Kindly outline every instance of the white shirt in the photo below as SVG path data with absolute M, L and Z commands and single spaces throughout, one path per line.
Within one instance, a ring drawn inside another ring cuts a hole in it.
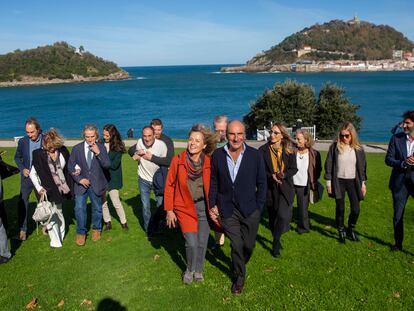
M 143 179 L 149 182 L 153 182 L 153 177 L 158 168 L 160 167 L 156 164 L 141 157 L 140 162 L 138 166 L 138 176 Z M 141 137 L 136 144 L 136 150 L 144 149 L 145 151 L 149 151 L 153 155 L 160 157 L 166 157 L 167 153 L 167 146 L 163 141 L 156 139 L 151 147 L 146 147 L 143 142 Z
M 90 151 L 89 145 L 88 145 L 86 141 L 84 142 L 84 146 L 85 158 L 87 162 L 88 156 L 88 155 L 89 150 L 92 154 L 92 159 L 93 159 L 95 155 L 94 156 L 94 152 Z
M 298 170 L 296 174 L 293 177 L 293 182 L 295 186 L 307 186 L 308 182 L 308 177 L 309 157 L 309 152 L 302 154 L 298 153 L 296 154 L 297 166 Z
M 411 157 L 409 156 L 413 155 L 414 151 L 414 138 L 412 141 L 411 139 L 408 134 L 406 137 L 407 154 L 407 157 Z

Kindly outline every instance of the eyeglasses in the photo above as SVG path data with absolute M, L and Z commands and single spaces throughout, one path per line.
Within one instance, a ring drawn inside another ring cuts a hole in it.
M 278 135 L 282 133 L 280 132 L 274 131 L 270 131 L 270 136 L 271 134 Z
M 339 134 L 340 138 L 348 138 L 346 139 L 350 138 L 350 134 L 340 134 L 340 136 Z

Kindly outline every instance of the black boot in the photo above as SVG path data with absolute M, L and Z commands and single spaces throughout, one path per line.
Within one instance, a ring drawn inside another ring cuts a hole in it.
M 343 227 L 338 229 L 339 231 L 339 242 L 343 244 L 345 244 L 346 240 L 346 235 L 345 228 Z
M 359 241 L 359 238 L 357 234 L 355 233 L 354 228 L 355 230 L 355 225 L 349 225 L 347 232 L 347 235 L 351 241 L 357 241 L 355 242 Z
M 272 252 L 273 257 L 278 257 L 280 256 L 280 252 L 281 246 L 280 239 L 276 239 L 276 237 L 273 241 L 273 245 Z
M 104 225 L 105 226 L 104 231 L 108 231 L 112 229 L 111 221 L 107 222 L 105 222 Z

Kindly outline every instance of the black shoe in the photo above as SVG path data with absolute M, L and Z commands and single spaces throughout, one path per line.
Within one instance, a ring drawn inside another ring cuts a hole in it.
M 0 256 L 0 257 L 0 264 L 8 263 L 7 262 L 11 259 L 6 257 Z
M 126 223 L 122 224 L 121 223 L 121 227 L 125 230 L 123 231 L 128 231 L 129 229 L 128 224 Z
M 238 277 L 234 283 L 232 285 L 231 289 L 231 293 L 234 295 L 240 295 L 242 292 L 244 285 L 244 278 L 240 277 Z
M 351 226 L 351 227 L 348 228 L 347 232 L 347 236 L 348 236 L 350 240 L 358 242 L 359 240 L 359 238 L 357 234 L 355 233 L 354 229 L 355 228 Z
M 108 231 L 112 229 L 111 221 L 107 222 L 105 222 L 104 225 L 105 226 L 104 231 Z
M 339 241 L 341 244 L 345 244 L 346 240 L 346 233 L 344 228 L 340 228 L 339 231 Z
M 274 239 L 273 244 L 272 253 L 273 257 L 279 257 L 280 255 L 281 244 L 279 239 Z
M 393 252 L 395 252 L 402 251 L 402 246 L 394 245 L 392 245 L 390 250 Z
M 212 250 L 216 250 L 220 249 L 223 245 L 216 243 L 211 247 Z

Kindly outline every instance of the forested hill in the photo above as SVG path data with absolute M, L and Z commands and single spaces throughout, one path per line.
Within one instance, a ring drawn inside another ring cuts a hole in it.
M 410 52 L 414 49 L 414 43 L 405 37 L 402 33 L 387 25 L 377 25 L 355 19 L 348 21 L 335 20 L 322 24 L 316 24 L 308 28 L 302 30 L 285 38 L 282 42 L 274 46 L 268 50 L 258 54 L 248 62 L 248 65 L 273 65 L 293 63 L 302 60 L 322 61 L 327 60 L 372 60 L 391 59 L 393 50 L 400 50 Z
M 120 68 L 114 63 L 103 59 L 85 51 L 82 46 L 78 49 L 65 42 L 56 42 L 55 44 L 22 51 L 18 50 L 4 55 L 0 55 L 0 82 L 25 81 L 29 79 L 62 80 L 91 80 L 106 77 L 110 77 L 116 79 L 124 79 L 129 77 L 127 73 Z

